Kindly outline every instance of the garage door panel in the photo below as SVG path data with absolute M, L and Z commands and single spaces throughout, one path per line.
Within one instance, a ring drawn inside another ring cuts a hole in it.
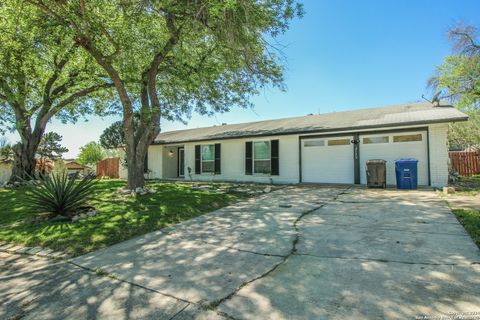
M 349 184 L 354 183 L 353 148 L 353 144 L 351 144 L 352 136 L 340 136 L 336 137 L 313 139 L 306 139 L 302 141 L 302 181 L 316 183 L 342 183 Z
M 386 167 L 387 169 L 387 185 L 393 185 L 396 183 L 395 172 L 395 160 L 402 158 L 413 158 L 419 160 L 418 165 L 418 181 L 419 185 L 428 185 L 428 172 L 427 135 L 426 131 L 414 131 L 410 132 L 368 135 L 360 135 L 360 175 L 362 184 L 366 184 L 366 173 L 365 169 L 366 161 L 370 159 L 382 159 L 387 161 Z

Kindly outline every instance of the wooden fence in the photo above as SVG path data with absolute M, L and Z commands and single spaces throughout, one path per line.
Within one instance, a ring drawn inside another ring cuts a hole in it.
M 107 176 L 111 178 L 119 178 L 119 158 L 108 158 L 97 162 L 96 167 L 96 173 L 97 177 Z
M 476 152 L 463 152 L 453 151 L 448 153 L 449 155 L 452 168 L 454 170 L 461 176 L 471 176 L 476 174 L 480 174 L 480 154 Z

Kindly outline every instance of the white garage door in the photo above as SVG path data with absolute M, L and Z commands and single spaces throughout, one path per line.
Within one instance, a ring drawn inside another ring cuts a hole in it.
M 427 135 L 426 131 L 415 131 L 409 132 L 368 135 L 360 135 L 360 175 L 362 184 L 366 184 L 366 176 L 365 165 L 367 160 L 372 159 L 382 159 L 387 161 L 386 167 L 387 169 L 387 185 L 392 185 L 396 184 L 395 171 L 395 160 L 402 158 L 414 158 L 418 160 L 418 185 L 428 185 L 428 165 L 427 142 Z
M 325 183 L 341 183 L 350 184 L 354 183 L 354 166 L 352 136 L 343 136 L 339 137 L 322 138 L 310 139 L 302 139 L 302 182 Z

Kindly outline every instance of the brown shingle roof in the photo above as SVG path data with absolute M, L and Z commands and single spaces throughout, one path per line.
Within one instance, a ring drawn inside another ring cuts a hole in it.
M 418 125 L 432 123 L 441 123 L 468 120 L 468 116 L 449 105 L 435 106 L 427 102 L 375 108 L 364 109 L 288 118 L 253 122 L 173 131 L 164 132 L 159 134 L 154 141 L 154 144 L 166 144 L 196 141 L 275 135 L 337 131 L 399 126 L 406 125 Z

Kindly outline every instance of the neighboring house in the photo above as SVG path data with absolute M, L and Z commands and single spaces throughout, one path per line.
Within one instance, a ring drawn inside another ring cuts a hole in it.
M 8 182 L 11 176 L 13 167 L 13 160 L 11 159 L 0 159 L 0 185 L 4 184 L 4 183 Z
M 387 185 L 395 185 L 394 160 L 401 158 L 414 158 L 418 160 L 418 185 L 441 187 L 448 183 L 448 165 L 447 132 L 449 122 L 469 120 L 466 115 L 449 105 L 435 106 L 429 103 L 416 103 L 403 105 L 350 111 L 255 122 L 167 132 L 160 133 L 149 148 L 148 155 L 148 168 L 151 178 L 165 179 L 174 178 L 184 178 L 190 180 L 290 183 L 321 183 L 366 184 L 365 164 L 368 159 L 387 159 Z
M 84 175 L 86 175 L 93 171 L 93 169 L 88 166 L 80 164 L 77 162 L 73 160 L 64 160 L 64 164 L 68 174 L 73 173 L 78 173 Z

